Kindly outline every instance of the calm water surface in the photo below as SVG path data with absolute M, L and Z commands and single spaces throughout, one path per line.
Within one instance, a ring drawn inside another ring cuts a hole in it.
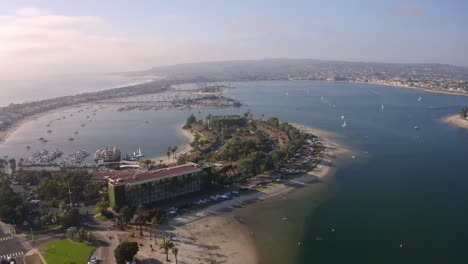
M 440 120 L 443 116 L 458 112 L 460 107 L 468 104 L 468 97 L 430 93 L 413 90 L 368 85 L 285 81 L 281 82 L 245 82 L 233 84 L 237 88 L 226 91 L 226 95 L 245 103 L 241 108 L 190 110 L 142 111 L 119 112 L 113 107 L 86 109 L 80 113 L 75 109 L 42 117 L 18 129 L 5 144 L 0 145 L 0 153 L 20 156 L 45 147 L 36 138 L 45 135 L 49 140 L 47 149 L 59 148 L 68 152 L 82 147 L 92 153 L 98 147 L 117 145 L 126 153 L 140 147 L 149 156 L 165 155 L 166 147 L 185 143 L 182 135 L 174 132 L 191 112 L 200 118 L 209 114 L 241 114 L 248 110 L 257 116 L 277 116 L 286 121 L 306 124 L 333 132 L 337 141 L 349 147 L 357 158 L 343 157 L 339 159 L 335 175 L 326 181 L 268 201 L 260 202 L 239 211 L 251 228 L 264 263 L 464 263 L 468 261 L 468 191 L 468 131 L 444 124 Z M 64 115 L 68 118 L 53 123 L 51 135 L 45 134 L 47 123 Z M 72 143 L 67 140 L 76 130 L 80 131 Z M 342 128 L 342 115 L 348 124 Z M 33 148 L 28 151 L 24 148 L 29 144 Z M 288 221 L 282 221 L 282 217 L 288 217 Z M 85 117 L 91 114 L 90 121 Z

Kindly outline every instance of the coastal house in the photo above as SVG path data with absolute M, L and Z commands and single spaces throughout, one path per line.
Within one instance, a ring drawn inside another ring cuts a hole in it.
M 202 190 L 204 185 L 203 173 L 204 169 L 198 165 L 191 162 L 186 164 L 155 170 L 129 169 L 118 171 L 97 171 L 92 174 L 95 179 L 106 179 L 108 182 L 109 203 L 114 207 L 120 207 L 124 205 L 137 206 L 141 204 L 149 204 L 175 198 Z

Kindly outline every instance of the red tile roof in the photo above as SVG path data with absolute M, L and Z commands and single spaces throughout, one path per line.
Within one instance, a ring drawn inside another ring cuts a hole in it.
M 198 172 L 202 170 L 200 166 L 196 164 L 190 163 L 186 164 L 172 167 L 162 169 L 149 171 L 140 169 L 128 169 L 117 171 L 97 171 L 93 173 L 93 177 L 97 179 L 107 179 L 115 185 L 126 184 L 138 184 L 157 179 L 161 178 L 177 176 L 191 173 Z

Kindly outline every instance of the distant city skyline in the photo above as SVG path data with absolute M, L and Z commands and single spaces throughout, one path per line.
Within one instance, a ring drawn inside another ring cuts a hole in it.
M 145 1 L 94 1 L 88 0 L 76 2 L 47 0 L 37 1 L 0 1 L 0 79 L 33 78 L 58 75 L 142 70 L 156 66 L 196 62 L 234 60 L 251 60 L 273 58 L 307 58 L 327 60 L 401 63 L 437 63 L 468 66 L 468 37 L 466 33 L 468 3 L 464 1 L 372 1 L 368 0 L 352 1 Z

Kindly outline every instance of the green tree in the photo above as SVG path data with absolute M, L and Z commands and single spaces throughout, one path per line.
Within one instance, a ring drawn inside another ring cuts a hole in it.
M 6 173 L 6 167 L 8 164 L 8 162 L 4 159 L 0 158 L 0 174 L 2 173 Z
M 177 264 L 178 264 L 178 258 L 177 260 L 178 251 L 179 251 L 177 247 L 173 246 L 171 250 L 174 255 L 176 263 Z
M 13 191 L 9 186 L 7 181 L 3 181 L 0 187 L 0 219 L 5 222 L 12 224 L 22 224 L 25 218 L 26 214 L 26 207 L 24 202 L 21 196 Z
M 174 245 L 170 240 L 169 241 L 165 235 L 163 237 L 163 242 L 160 247 L 160 249 L 164 249 L 164 251 L 166 255 L 166 261 L 169 261 L 168 255 L 170 248 L 171 250 L 174 246 Z
M 126 264 L 124 263 L 129 262 L 133 261 L 135 255 L 138 253 L 139 249 L 138 243 L 134 242 L 124 242 L 117 246 L 117 247 L 114 251 L 114 256 L 116 260 L 117 264 Z
M 98 214 L 100 214 L 109 218 L 112 217 L 111 212 L 107 209 L 111 206 L 110 205 L 108 201 L 99 201 L 96 205 L 95 210 L 94 208 L 93 213 Z
M 187 119 L 185 124 L 184 127 L 186 129 L 188 129 L 192 127 L 192 124 L 196 122 L 196 118 L 192 113 Z
M 154 216 L 151 220 L 152 229 L 153 229 L 155 245 L 157 245 L 157 233 L 159 225 L 159 218 L 156 216 Z
M 154 165 L 155 163 L 155 161 L 151 160 L 147 159 L 149 160 L 145 160 L 141 162 L 149 171 L 151 169 L 151 165 Z
M 146 223 L 146 218 L 147 220 L 148 213 L 143 205 L 139 205 L 139 206 L 136 213 L 137 213 L 137 216 L 135 220 L 138 225 L 139 225 L 140 236 L 143 236 L 142 226 Z
M 178 146 L 174 146 L 171 150 L 171 152 L 173 156 L 173 161 L 175 161 L 176 157 L 176 152 L 178 148 L 176 147 Z
M 462 107 L 460 111 L 460 117 L 464 119 L 468 116 L 468 107 Z
M 170 163 L 171 149 L 171 147 L 169 147 L 166 153 L 168 160 L 168 165 Z
M 16 161 L 13 157 L 12 159 L 8 159 L 10 160 L 8 161 L 10 166 L 11 172 L 12 174 L 15 173 L 16 169 L 17 166 Z
M 120 209 L 120 214 L 123 220 L 124 220 L 125 226 L 127 226 L 127 223 L 132 219 L 134 215 L 134 211 L 129 207 L 127 206 L 125 206 Z
M 63 227 L 66 228 L 73 226 L 77 226 L 80 224 L 81 220 L 80 213 L 79 215 L 79 210 L 76 208 L 72 208 L 72 209 L 64 213 L 62 213 L 61 218 L 61 222 Z

